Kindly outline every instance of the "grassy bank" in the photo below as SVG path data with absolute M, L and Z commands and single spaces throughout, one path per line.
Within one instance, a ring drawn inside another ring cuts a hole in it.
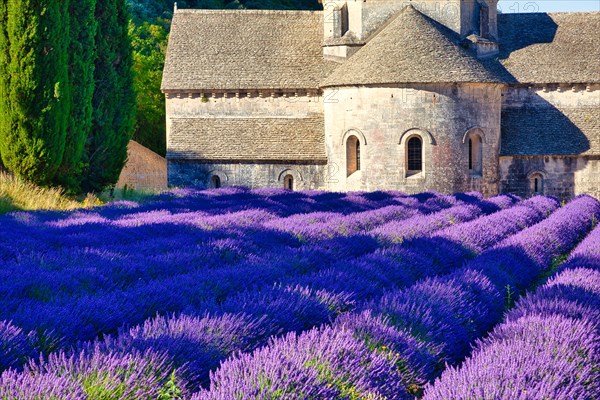
M 113 201 L 124 200 L 128 200 L 138 202 L 145 202 L 152 198 L 157 192 L 136 190 L 124 188 L 114 189 L 97 195 L 91 194 L 77 198 L 66 195 L 62 189 L 58 188 L 47 188 L 39 187 L 23 180 L 6 173 L 0 171 L 0 214 L 13 211 L 36 210 L 69 210 L 79 208 L 87 208 L 102 205 Z
M 0 172 L 0 213 L 22 210 L 52 209 L 57 210 L 65 210 L 84 207 L 85 203 L 73 199 L 65 195 L 62 190 L 53 188 L 43 188 L 39 187 L 6 173 Z

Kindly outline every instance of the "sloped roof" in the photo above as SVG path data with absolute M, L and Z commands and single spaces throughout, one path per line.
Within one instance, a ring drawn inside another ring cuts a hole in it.
M 391 83 L 429 83 L 466 82 L 499 82 L 498 78 L 484 67 L 478 60 L 465 50 L 457 45 L 458 39 L 452 32 L 409 5 L 397 14 L 381 31 L 377 33 L 358 51 L 321 83 L 322 87 L 332 86 L 386 84 Z
M 500 14 L 498 18 L 498 25 L 500 45 L 499 64 L 495 62 L 499 75 L 508 82 L 533 83 L 583 83 L 600 82 L 600 12 L 587 12 L 583 13 L 548 13 Z
M 268 89 L 289 88 L 306 89 L 317 88 L 319 83 L 333 68 L 333 64 L 323 60 L 322 52 L 323 30 L 323 11 L 222 10 L 177 10 L 173 17 L 163 76 L 162 90 L 239 89 Z
M 547 106 L 531 106 L 503 109 L 501 117 L 501 155 L 600 155 L 600 106 L 595 106 L 564 108 L 558 108 Z
M 326 161 L 324 138 L 324 124 L 322 115 L 316 115 L 306 118 L 173 118 L 170 132 L 167 159 L 224 160 L 285 161 Z

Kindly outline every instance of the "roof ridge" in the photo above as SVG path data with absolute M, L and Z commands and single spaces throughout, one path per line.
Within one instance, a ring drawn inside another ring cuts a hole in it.
M 259 15 L 268 14 L 283 14 L 294 15 L 317 14 L 322 14 L 324 10 L 276 10 L 254 9 L 181 9 L 179 8 L 174 11 L 174 14 L 243 14 L 261 14 Z
M 403 13 L 405 9 L 410 8 L 418 12 L 411 3 L 394 14 L 390 17 L 379 27 L 374 31 L 366 38 L 364 40 L 365 44 L 375 37 L 384 30 L 396 19 Z
M 321 82 L 321 87 L 336 86 L 383 84 L 397 83 L 423 83 L 466 82 L 497 83 L 502 82 L 469 52 L 459 46 L 458 40 L 449 29 L 417 10 L 411 5 L 407 5 L 394 16 L 390 18 L 389 22 L 360 49 L 330 75 Z

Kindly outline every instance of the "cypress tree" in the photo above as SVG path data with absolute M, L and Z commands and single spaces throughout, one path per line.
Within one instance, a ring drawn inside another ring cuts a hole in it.
M 50 184 L 62 161 L 65 145 L 66 128 L 70 104 L 70 88 L 68 83 L 67 50 L 69 33 L 68 28 L 68 0 L 8 0 L 4 10 L 3 33 L 0 46 L 4 49 L 2 57 L 6 59 L 2 69 L 0 114 L 3 116 L 0 125 L 0 151 L 4 165 L 15 174 L 38 184 Z
M 2 160 L 2 147 L 1 142 L 3 137 L 2 132 L 7 128 L 3 127 L 8 123 L 8 118 L 6 118 L 8 111 L 6 100 L 7 86 L 8 84 L 6 67 L 9 61 L 9 52 L 7 32 L 7 20 L 8 16 L 7 11 L 7 2 L 3 0 L 0 3 L 0 171 L 2 171 L 4 167 Z
M 94 91 L 94 68 L 96 56 L 95 41 L 97 26 L 95 15 L 96 7 L 96 0 L 72 0 L 69 5 L 70 31 L 69 56 L 69 80 L 71 85 L 72 103 L 66 134 L 66 142 L 64 155 L 57 179 L 58 183 L 72 191 L 78 191 L 83 167 L 82 159 L 86 141 L 91 130 L 92 122 L 92 99 Z
M 135 93 L 133 89 L 132 60 L 131 43 L 128 34 L 128 13 L 126 0 L 97 0 L 96 9 L 96 19 L 98 23 L 96 38 L 95 89 L 93 99 L 92 129 L 86 145 L 88 168 L 83 188 L 89 191 L 99 191 L 116 183 L 127 156 L 127 148 L 135 123 Z

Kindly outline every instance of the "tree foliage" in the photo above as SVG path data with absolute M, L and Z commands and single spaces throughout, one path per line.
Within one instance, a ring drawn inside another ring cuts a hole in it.
M 129 32 L 132 42 L 133 53 L 134 85 L 137 97 L 137 123 L 134 135 L 135 140 L 159 154 L 164 156 L 166 152 L 165 121 L 165 99 L 160 89 L 164 62 L 164 56 L 167 44 L 169 20 L 157 18 L 155 23 L 145 22 L 138 24 L 131 22 Z
M 96 38 L 95 88 L 92 103 L 93 107 L 92 128 L 86 144 L 87 166 L 84 182 L 84 189 L 88 191 L 99 191 L 116 183 L 127 156 L 127 147 L 135 122 L 135 93 L 133 89 L 133 82 L 131 42 L 128 33 L 128 12 L 125 0 L 98 0 L 96 7 L 96 19 L 98 23 Z
M 71 104 L 70 87 L 68 80 L 67 53 L 69 38 L 68 0 L 9 0 L 3 1 L 0 10 L 0 55 L 0 99 L 0 152 L 4 165 L 17 175 L 38 184 L 50 184 L 62 162 L 65 146 L 67 121 Z
M 62 163 L 56 180 L 63 186 L 73 191 L 78 191 L 84 164 L 83 161 L 84 147 L 92 125 L 92 99 L 94 91 L 94 66 L 96 57 L 95 42 L 95 37 L 97 29 L 97 23 L 95 18 L 96 0 L 79 0 L 71 1 L 69 6 L 70 28 L 69 57 L 69 76 L 73 105 L 70 112 L 70 122 L 67 127 L 65 150 Z

